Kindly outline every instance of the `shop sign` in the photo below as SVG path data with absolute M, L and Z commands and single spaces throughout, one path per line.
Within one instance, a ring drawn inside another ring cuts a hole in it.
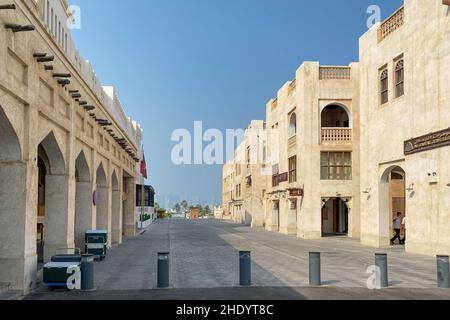
M 404 144 L 404 152 L 406 156 L 409 155 L 447 146 L 450 146 L 450 128 L 444 130 L 426 135 L 406 141 Z

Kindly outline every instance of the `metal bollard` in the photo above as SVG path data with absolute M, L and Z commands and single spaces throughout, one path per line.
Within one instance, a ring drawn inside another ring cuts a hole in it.
M 157 287 L 161 289 L 168 288 L 169 288 L 170 282 L 170 266 L 169 262 L 170 253 L 166 252 L 162 253 L 158 253 L 158 260 L 157 281 Z
M 240 285 L 243 286 L 251 286 L 251 252 L 247 251 L 240 251 L 239 254 L 240 279 Z
M 81 271 L 81 289 L 89 291 L 90 290 L 94 290 L 94 255 L 88 254 L 84 254 L 83 256 L 82 254 Z
M 309 273 L 310 285 L 313 286 L 321 286 L 321 253 L 319 252 L 310 252 L 309 255 Z
M 388 288 L 389 286 L 388 273 L 388 259 L 387 254 L 384 254 L 378 253 L 376 254 L 375 255 L 375 265 L 379 268 L 380 272 L 380 287 L 383 288 Z
M 441 288 L 446 288 L 446 289 L 450 288 L 450 279 L 449 260 L 449 256 L 445 256 L 439 255 L 441 256 L 437 256 L 437 267 L 438 287 Z

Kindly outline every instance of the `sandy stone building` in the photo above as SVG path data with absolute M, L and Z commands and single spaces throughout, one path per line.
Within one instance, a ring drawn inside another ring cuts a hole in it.
M 28 292 L 36 283 L 37 270 L 60 248 L 83 247 L 83 235 L 87 229 L 107 229 L 110 235 L 109 246 L 122 243 L 122 235 L 131 236 L 135 235 L 135 203 L 136 163 L 139 159 L 138 148 L 142 134 L 139 125 L 125 116 L 116 92 L 113 87 L 102 87 L 90 64 L 79 55 L 73 44 L 66 22 L 69 18 L 66 0 L 50 0 L 46 1 L 24 0 L 18 1 L 10 0 L 0 11 L 0 282 L 9 284 L 11 289 L 19 289 Z
M 229 220 L 232 219 L 232 205 L 233 193 L 234 187 L 233 189 L 234 171 L 234 162 L 232 161 L 225 164 L 223 168 L 222 187 L 222 199 L 223 219 Z
M 433 255 L 450 253 L 450 168 L 448 160 L 450 156 L 450 57 L 450 7 L 439 0 L 425 1 L 405 0 L 404 5 L 388 19 L 362 36 L 360 40 L 360 83 L 361 147 L 361 243 L 377 246 L 388 245 L 391 237 L 392 219 L 395 212 L 400 212 L 407 217 L 406 231 L 407 235 L 406 251 Z M 400 182 L 403 187 L 402 193 L 392 195 L 393 184 Z
M 243 140 L 237 148 L 235 155 L 235 159 L 224 166 L 223 177 L 224 188 L 223 199 L 224 208 L 231 195 L 231 201 L 227 208 L 231 213 L 234 222 L 255 226 L 264 226 L 264 199 L 266 178 L 264 173 L 263 160 L 266 133 L 264 121 L 258 121 L 254 120 L 245 131 Z
M 297 70 L 295 80 L 287 82 L 267 105 L 267 165 L 272 167 L 271 175 L 266 177 L 264 212 L 266 229 L 287 234 L 295 234 L 300 238 L 313 239 L 325 236 L 342 235 L 360 239 L 363 244 L 379 247 L 388 246 L 393 235 L 393 217 L 400 213 L 405 222 L 406 248 L 408 252 L 430 255 L 450 253 L 450 173 L 447 159 L 450 155 L 450 74 L 450 7 L 443 0 L 404 0 L 404 6 L 383 22 L 374 26 L 360 38 L 360 61 L 346 66 L 322 66 L 316 62 L 306 62 Z
M 267 106 L 267 123 L 268 157 L 272 172 L 267 182 L 266 205 L 266 225 L 268 230 L 297 235 L 302 238 L 319 238 L 323 235 L 344 234 L 354 235 L 359 233 L 359 183 L 358 176 L 353 176 L 353 171 L 358 172 L 359 158 L 358 144 L 359 138 L 359 114 L 357 97 L 358 83 L 358 64 L 353 64 L 349 67 L 326 67 L 313 62 L 306 62 L 297 71 L 295 80 L 286 83 L 279 91 L 276 99 L 270 101 Z

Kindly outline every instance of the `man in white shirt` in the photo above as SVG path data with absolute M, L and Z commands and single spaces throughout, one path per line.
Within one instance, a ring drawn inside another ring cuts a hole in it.
M 407 219 L 405 216 L 402 221 L 402 226 L 404 234 L 404 238 L 400 241 L 402 245 L 405 245 L 406 241 L 406 229 Z
M 395 234 L 394 238 L 391 239 L 391 245 L 395 245 L 394 244 L 397 239 L 401 245 L 402 242 L 401 237 L 401 230 L 402 218 L 401 220 L 402 215 L 399 211 L 397 214 L 397 216 L 393 221 Z

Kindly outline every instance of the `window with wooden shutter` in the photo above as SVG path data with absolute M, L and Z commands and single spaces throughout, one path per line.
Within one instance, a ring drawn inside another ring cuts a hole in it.
M 380 81 L 380 100 L 381 104 L 384 104 L 388 102 L 389 98 L 388 97 L 389 93 L 388 84 L 389 86 L 388 77 L 388 71 L 389 70 L 385 69 L 381 72 Z
M 398 61 L 395 66 L 395 83 L 396 93 L 396 97 L 399 97 L 404 95 L 404 61 L 403 59 L 399 61 Z

